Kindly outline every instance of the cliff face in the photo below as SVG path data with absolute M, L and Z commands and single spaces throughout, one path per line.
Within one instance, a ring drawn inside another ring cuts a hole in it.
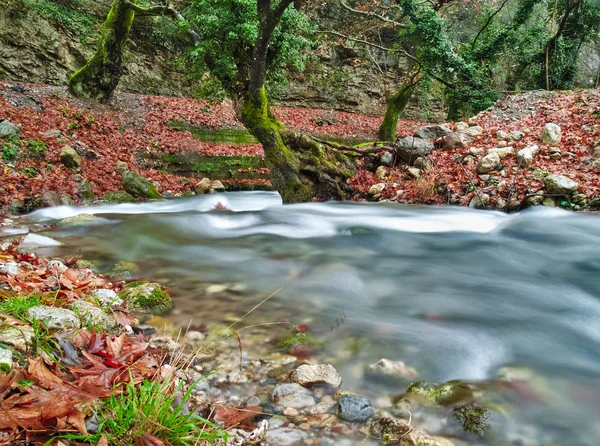
M 85 0 L 0 0 L 0 79 L 54 85 L 64 85 L 75 70 L 81 67 L 94 51 L 100 26 L 110 7 L 110 0 L 89 1 Z M 392 92 L 398 81 L 397 77 L 407 66 L 407 61 L 384 53 L 366 49 L 360 45 L 325 37 L 320 45 L 311 56 L 305 73 L 291 76 L 290 83 L 281 88 L 276 102 L 281 105 L 311 107 L 361 112 L 370 115 L 382 115 L 385 110 L 385 96 Z M 177 62 L 183 42 L 177 40 L 176 26 L 164 18 L 137 18 L 127 50 L 125 72 L 119 87 L 122 91 L 171 96 L 193 96 L 194 84 L 187 79 L 185 70 Z M 404 115 L 408 119 L 439 122 L 445 120 L 445 112 L 440 101 L 423 94 L 417 94 Z M 340 10 L 329 7 L 311 12 L 322 28 L 339 29 L 347 18 Z

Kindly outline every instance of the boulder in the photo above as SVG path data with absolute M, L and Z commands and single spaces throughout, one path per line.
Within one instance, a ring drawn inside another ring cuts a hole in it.
M 559 145 L 561 141 L 561 129 L 559 125 L 552 123 L 547 123 L 543 130 L 541 139 L 543 143 L 553 146 Z
M 473 141 L 470 136 L 461 132 L 453 133 L 449 135 L 444 138 L 443 149 L 448 150 L 463 149 L 471 145 Z
M 83 327 L 93 327 L 96 332 L 114 333 L 118 333 L 119 327 L 115 319 L 98 307 L 84 300 L 77 300 L 72 306 L 73 311 L 79 316 Z
M 435 145 L 430 141 L 413 137 L 400 138 L 395 142 L 396 150 L 399 157 L 407 163 L 411 163 L 419 157 L 425 157 L 434 151 Z
M 49 330 L 65 331 L 66 330 L 77 329 L 81 327 L 80 319 L 78 317 L 73 311 L 67 309 L 42 306 L 36 306 L 29 309 L 28 312 L 29 318 L 44 322 L 44 323 Z
M 366 421 L 373 416 L 374 412 L 373 408 L 370 402 L 367 398 L 354 395 L 346 394 L 341 397 L 338 401 L 338 408 L 337 413 L 339 418 L 345 421 L 358 423 Z
M 130 203 L 135 201 L 134 196 L 127 192 L 123 191 L 114 191 L 112 192 L 108 192 L 103 195 L 101 199 L 102 201 L 106 201 L 112 203 Z
M 65 145 L 60 152 L 60 160 L 62 164 L 69 168 L 78 169 L 82 163 L 82 159 L 80 155 L 69 145 Z
M 443 125 L 431 125 L 422 127 L 416 130 L 413 136 L 423 139 L 432 139 L 434 140 L 452 133 L 452 131 L 447 127 Z
M 152 183 L 138 174 L 132 171 L 125 171 L 122 175 L 122 184 L 126 192 L 136 197 L 151 199 L 158 199 L 163 198 Z
M 473 156 L 478 156 L 482 155 L 485 151 L 486 150 L 482 148 L 472 147 L 469 150 L 469 154 Z
M 165 312 L 172 308 L 172 300 L 170 296 L 163 286 L 157 283 L 145 282 L 131 282 L 117 295 L 126 302 L 128 308 L 133 311 L 141 313 L 154 314 L 160 314 Z
M 274 388 L 270 399 L 276 404 L 285 407 L 291 407 L 297 409 L 301 409 L 314 406 L 316 403 L 310 391 L 297 383 L 292 383 L 288 384 L 280 384 Z
M 328 364 L 307 364 L 299 367 L 290 374 L 290 380 L 295 383 L 297 383 L 304 387 L 310 387 L 316 385 L 322 384 L 337 388 L 341 386 L 342 381 L 342 377 L 332 365 Z
M 545 189 L 551 194 L 571 195 L 579 189 L 579 184 L 567 177 L 562 175 L 553 174 L 549 175 L 545 179 Z
M 531 165 L 533 161 L 534 156 L 532 151 L 531 151 L 529 147 L 525 147 L 527 148 L 522 149 L 517 152 L 517 160 L 519 167 L 526 169 L 528 169 Z
M 194 190 L 196 194 L 200 195 L 208 193 L 211 191 L 212 184 L 210 179 L 208 178 L 203 178 L 194 186 Z
M 489 173 L 495 171 L 497 167 L 500 163 L 500 157 L 497 153 L 493 152 L 489 153 L 480 160 L 477 170 L 480 173 Z
M 5 120 L 0 121 L 0 138 L 2 138 L 14 136 L 19 134 L 21 130 L 21 125 L 16 125 L 9 121 L 10 120 L 3 119 Z

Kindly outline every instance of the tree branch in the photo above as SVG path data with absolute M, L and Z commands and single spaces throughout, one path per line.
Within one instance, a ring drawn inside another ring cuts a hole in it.
M 500 6 L 494 13 L 489 16 L 486 22 L 482 28 L 481 28 L 476 36 L 473 41 L 471 47 L 472 51 L 475 47 L 477 41 L 482 34 L 488 27 L 491 23 L 493 19 L 504 7 L 507 4 L 508 0 L 504 0 L 502 4 Z
M 167 5 L 150 6 L 145 8 L 138 5 L 128 0 L 126 0 L 126 5 L 131 9 L 139 16 L 167 16 L 176 21 L 180 21 L 185 22 L 185 18 L 175 9 Z M 197 43 L 202 40 L 200 35 L 197 32 L 190 28 L 187 32 L 193 42 Z
M 386 146 L 374 146 L 370 149 L 362 150 L 349 146 L 337 144 L 326 140 L 321 139 L 312 135 L 307 135 L 312 139 L 317 142 L 339 151 L 348 151 L 352 152 L 357 153 L 363 156 L 382 151 L 385 151 L 395 153 L 396 149 L 392 147 Z
M 407 28 L 407 25 L 402 23 L 378 14 L 371 12 L 357 10 L 351 7 L 344 2 L 344 0 L 341 0 L 341 5 L 346 9 L 356 14 L 368 17 L 375 18 L 384 22 L 392 24 L 401 28 Z

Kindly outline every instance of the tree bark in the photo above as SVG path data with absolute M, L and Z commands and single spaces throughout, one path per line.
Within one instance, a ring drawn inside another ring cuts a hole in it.
M 382 123 L 378 131 L 378 139 L 381 141 L 392 141 L 396 139 L 397 125 L 401 114 L 408 104 L 421 77 L 419 74 L 417 77 L 412 77 L 402 83 L 395 93 L 387 98 L 387 103 L 385 115 Z
M 109 100 L 117 86 L 123 72 L 123 51 L 135 17 L 135 11 L 126 0 L 113 0 L 112 6 L 103 25 L 97 51 L 87 64 L 75 73 L 69 81 L 69 90 L 74 96 L 89 98 L 104 102 Z
M 257 90 L 252 88 L 235 100 L 238 117 L 251 134 L 260 141 L 264 149 L 265 161 L 271 172 L 271 181 L 274 187 L 280 194 L 284 203 L 293 203 L 317 200 L 346 199 L 351 190 L 346 181 L 355 174 L 355 164 L 351 157 L 317 142 L 308 136 L 287 130 L 271 111 L 263 85 Z

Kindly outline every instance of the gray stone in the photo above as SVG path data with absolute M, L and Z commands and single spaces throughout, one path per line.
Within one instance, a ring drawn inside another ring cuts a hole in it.
M 21 125 L 16 125 L 9 121 L 10 120 L 3 119 L 5 120 L 0 121 L 0 136 L 1 138 L 14 136 L 19 134 L 21 130 Z
M 117 322 L 100 308 L 84 300 L 77 300 L 72 306 L 73 311 L 79 316 L 82 326 L 86 327 L 91 325 L 95 328 L 97 332 L 118 333 L 118 326 Z
M 510 139 L 517 141 L 523 139 L 525 135 L 525 133 L 520 131 L 511 131 L 508 136 L 509 136 Z
M 19 264 L 15 262 L 8 262 L 4 263 L 0 263 L 0 273 L 12 275 L 15 275 L 19 273 Z
M 469 150 L 470 155 L 474 156 L 478 156 L 482 155 L 485 151 L 486 150 L 482 148 L 472 147 Z
M 205 194 L 210 192 L 212 184 L 211 185 L 211 180 L 208 178 L 203 178 L 194 186 L 194 190 L 196 194 L 200 195 Z
M 507 139 L 509 138 L 509 134 L 501 130 L 498 130 L 496 133 L 496 137 L 498 140 L 502 140 Z
M 455 131 L 458 132 L 463 132 L 469 128 L 469 124 L 466 122 L 457 122 L 455 125 Z
M 150 199 L 158 199 L 162 198 L 152 183 L 138 174 L 132 171 L 125 171 L 122 175 L 122 184 L 126 192 L 135 197 L 138 197 Z
M 489 173 L 495 171 L 499 163 L 500 165 L 500 157 L 497 153 L 493 152 L 489 153 L 481 159 L 478 165 L 477 171 L 480 173 Z
M 551 194 L 557 194 L 570 195 L 577 191 L 579 187 L 578 183 L 565 176 L 553 174 L 545 177 L 545 187 L 547 191 Z
M 218 192 L 225 192 L 226 189 L 225 188 L 223 184 L 220 180 L 216 180 L 211 183 L 211 191 Z
M 74 312 L 68 309 L 43 306 L 37 306 L 29 309 L 28 312 L 29 318 L 44 322 L 48 329 L 61 331 L 80 328 L 81 326 L 80 320 Z
M 122 175 L 124 172 L 129 170 L 129 165 L 125 162 L 121 161 L 117 161 L 115 167 L 115 172 L 118 174 Z
M 493 153 L 497 153 L 501 160 L 506 158 L 510 155 L 515 153 L 515 148 L 511 146 L 506 146 L 508 147 L 504 147 L 492 148 L 487 151 L 488 154 Z
M 463 132 L 471 137 L 475 137 L 483 135 L 483 128 L 480 126 L 472 126 L 463 131 Z
M 82 160 L 81 156 L 69 145 L 65 145 L 60 152 L 60 159 L 61 163 L 67 167 L 76 169 L 80 167 Z
M 338 417 L 345 421 L 352 422 L 364 422 L 373 416 L 374 412 L 373 408 L 370 402 L 367 398 L 354 395 L 343 395 L 338 402 Z
M 0 327 L 0 343 L 12 347 L 21 352 L 26 352 L 33 338 L 34 334 L 32 327 L 23 325 L 24 326 L 8 326 Z
M 517 152 L 517 160 L 519 167 L 526 169 L 528 169 L 531 165 L 533 161 L 533 152 L 526 147 L 526 148 L 522 149 Z
M 417 179 L 421 177 L 421 170 L 415 167 L 408 167 L 407 170 L 410 175 L 411 176 L 416 179 Z
M 314 406 L 316 403 L 310 391 L 297 383 L 291 383 L 289 384 L 281 384 L 275 387 L 272 392 L 271 399 L 274 403 L 284 407 L 290 407 L 300 409 Z
M 12 369 L 13 357 L 13 352 L 9 349 L 0 347 L 0 371 L 7 372 L 11 370 Z
M 380 195 L 383 191 L 385 189 L 386 185 L 385 183 L 377 183 L 379 184 L 372 185 L 369 190 L 369 194 L 373 196 Z
M 378 180 L 382 180 L 386 178 L 388 174 L 388 171 L 386 167 L 384 166 L 379 166 L 376 171 L 375 175 Z
M 388 151 L 384 152 L 380 159 L 381 164 L 385 166 L 392 167 L 395 161 L 395 159 L 394 154 Z
M 398 156 L 407 163 L 411 163 L 419 157 L 424 157 L 433 152 L 435 147 L 433 143 L 430 141 L 419 138 L 411 137 L 407 137 L 396 140 L 395 144 Z
M 487 209 L 490 205 L 491 200 L 489 195 L 484 193 L 477 193 L 472 199 L 469 204 L 469 207 L 479 209 Z
M 305 387 L 310 387 L 315 385 L 324 384 L 336 388 L 340 387 L 342 383 L 342 377 L 332 365 L 328 364 L 316 364 L 312 365 L 306 364 L 299 367 L 291 373 L 290 380 Z
M 452 131 L 447 127 L 443 125 L 432 125 L 428 126 L 421 127 L 416 130 L 413 136 L 424 139 L 434 139 L 434 140 L 452 133 Z
M 561 141 L 561 128 L 557 124 L 551 123 L 547 123 L 543 130 L 541 139 L 543 143 L 554 146 L 559 145 Z
M 459 133 L 454 133 L 449 135 L 444 138 L 443 149 L 448 150 L 463 149 L 471 145 L 473 141 L 470 136 L 461 132 L 457 132 Z
M 44 138 L 50 139 L 51 138 L 58 138 L 62 137 L 62 133 L 61 131 L 57 129 L 52 129 L 54 130 L 49 130 L 43 133 L 42 136 Z
M 110 289 L 97 289 L 91 292 L 91 296 L 98 301 L 104 306 L 121 305 L 124 301 L 120 298 L 118 296 L 116 292 Z
M 413 165 L 417 168 L 423 170 L 421 171 L 426 171 L 430 169 L 431 168 L 430 164 L 427 160 L 427 159 L 423 157 L 419 157 L 414 161 Z
M 531 206 L 538 206 L 542 205 L 545 197 L 544 197 L 543 193 L 541 194 L 537 194 L 536 192 L 536 195 L 531 196 L 527 198 L 527 204 Z

